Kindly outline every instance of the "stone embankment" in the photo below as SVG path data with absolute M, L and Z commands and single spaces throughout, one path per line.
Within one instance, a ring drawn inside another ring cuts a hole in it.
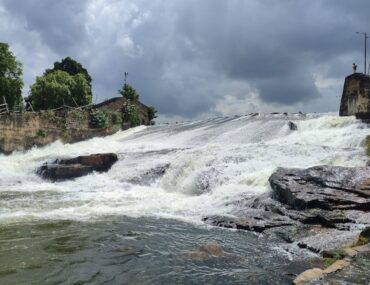
M 84 109 L 80 108 L 63 107 L 55 110 L 50 110 L 35 112 L 0 114 L 0 153 L 10 154 L 14 151 L 20 151 L 29 149 L 35 146 L 43 146 L 59 140 L 65 143 L 72 143 L 96 137 L 110 135 L 120 130 L 130 127 L 129 124 L 122 124 L 121 119 L 122 114 L 121 110 L 125 100 L 123 97 L 116 97 L 96 105 L 90 106 Z M 143 125 L 149 125 L 150 121 L 148 115 L 148 107 L 139 102 L 137 103 L 138 111 L 139 123 Z M 97 112 L 103 113 L 106 118 L 104 126 L 94 126 L 92 119 Z

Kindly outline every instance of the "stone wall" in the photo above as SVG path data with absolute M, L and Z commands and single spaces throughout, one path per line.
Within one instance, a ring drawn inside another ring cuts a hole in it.
M 355 73 L 346 77 L 344 85 L 340 108 L 339 116 L 349 116 L 354 115 L 358 118 L 363 119 L 370 119 L 370 76 L 363 74 L 359 73 Z
M 98 136 L 103 136 L 112 134 L 124 127 L 119 123 L 114 125 L 109 118 L 106 127 L 98 129 L 91 128 L 90 123 L 90 113 L 99 110 L 105 112 L 110 119 L 111 114 L 116 112 L 116 116 L 121 116 L 122 107 L 125 100 L 123 97 L 117 97 L 108 100 L 96 105 L 91 106 L 87 109 L 83 110 L 76 108 L 71 108 L 67 107 L 56 110 L 41 111 L 37 113 L 30 112 L 5 114 L 0 115 L 0 153 L 10 153 L 16 150 L 23 150 L 28 149 L 34 146 L 42 146 L 58 140 L 67 143 L 71 143 L 87 139 Z M 147 107 L 138 101 L 139 116 L 141 124 L 146 125 L 150 124 L 148 117 Z M 131 126 L 124 126 L 125 129 Z
M 22 114 L 16 113 L 0 115 L 0 152 L 8 154 L 16 150 L 23 150 L 28 149 L 34 146 L 42 146 L 58 140 L 68 143 L 76 142 L 97 136 L 102 136 L 112 134 L 121 128 L 110 125 L 108 127 L 100 129 L 93 129 L 89 127 L 89 117 L 87 111 L 65 110 L 63 114 L 50 111 L 46 111 L 38 113 L 27 112 Z

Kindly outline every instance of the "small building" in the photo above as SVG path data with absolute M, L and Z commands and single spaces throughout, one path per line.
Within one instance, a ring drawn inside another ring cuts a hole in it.
M 98 104 L 93 105 L 91 108 L 92 109 L 98 110 L 106 112 L 116 112 L 121 114 L 123 106 L 126 101 L 125 97 L 119 96 L 121 97 L 115 97 L 102 102 Z M 135 103 L 138 109 L 140 122 L 141 125 L 150 125 L 150 121 L 148 115 L 148 107 L 139 101 Z
M 353 73 L 345 78 L 342 97 L 341 99 L 339 115 L 342 116 L 355 116 L 360 119 L 366 120 L 370 120 L 370 76 L 365 74 L 359 73 Z
M 126 100 L 126 99 L 121 96 L 119 97 L 115 97 L 102 102 L 98 104 L 93 105 L 92 108 L 93 109 L 98 109 L 102 111 L 111 112 L 121 112 L 123 106 Z

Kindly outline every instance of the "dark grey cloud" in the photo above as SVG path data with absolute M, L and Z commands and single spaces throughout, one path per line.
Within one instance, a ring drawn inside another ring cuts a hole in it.
M 17 17 L 22 20 L 24 26 L 27 30 L 39 32 L 43 41 L 53 49 L 58 52 L 61 53 L 69 52 L 71 47 L 86 40 L 86 33 L 84 24 L 86 20 L 85 15 L 86 6 L 89 1 L 62 0 L 64 1 L 44 0 L 18 1 L 10 0 L 4 0 L 4 5 L 13 17 Z
M 365 0 L 349 1 L 342 0 L 312 1 L 274 0 L 227 1 L 217 0 L 158 0 L 152 1 L 136 0 L 87 0 L 83 1 L 65 0 L 58 1 L 46 0 L 0 0 L 2 22 L 12 27 L 11 32 L 0 29 L 4 39 L 21 51 L 20 46 L 26 46 L 32 57 L 32 52 L 43 53 L 36 58 L 41 61 L 37 69 L 36 63 L 26 59 L 25 72 L 27 77 L 27 68 L 40 71 L 51 66 L 54 61 L 66 56 L 71 56 L 82 62 L 90 72 L 93 78 L 94 93 L 98 101 L 116 95 L 122 83 L 124 71 L 129 71 L 129 80 L 139 91 L 144 102 L 155 106 L 167 116 L 176 115 L 191 117 L 209 113 L 233 112 L 232 106 L 244 104 L 247 112 L 249 108 L 265 110 L 273 109 L 282 110 L 306 109 L 310 111 L 337 111 L 337 99 L 330 90 L 337 92 L 340 80 L 350 72 L 350 66 L 354 60 L 362 68 L 362 38 L 354 33 L 365 30 L 370 23 L 367 13 L 370 8 L 370 2 Z M 240 112 L 241 108 L 234 108 L 235 112 Z

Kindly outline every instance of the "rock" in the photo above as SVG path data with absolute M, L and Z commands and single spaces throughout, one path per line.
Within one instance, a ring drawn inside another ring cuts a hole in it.
M 346 217 L 344 213 L 341 211 L 336 210 L 330 211 L 323 210 L 319 209 L 312 209 L 304 212 L 296 219 L 298 220 L 304 224 L 313 224 L 317 225 L 318 224 L 328 228 L 338 228 L 339 226 L 338 224 L 350 223 L 354 223 L 354 221 Z
M 293 283 L 295 285 L 302 285 L 307 283 L 308 282 L 319 279 L 323 276 L 323 270 L 319 268 L 314 268 L 305 271 L 297 276 L 294 280 Z
M 353 257 L 357 255 L 358 252 L 350 248 L 345 248 L 343 251 L 345 255 L 345 256 L 349 257 Z
M 297 210 L 303 210 L 316 208 L 326 210 L 355 210 L 370 211 L 370 193 L 358 187 L 365 180 L 370 176 L 370 168 L 362 167 L 356 167 L 352 168 L 346 167 L 324 166 L 317 166 L 306 169 L 293 169 L 279 168 L 270 176 L 269 181 L 272 188 L 274 197 L 281 202 L 287 204 Z
M 192 260 L 201 261 L 205 261 L 214 259 L 225 258 L 233 256 L 232 254 L 225 252 L 221 245 L 217 243 L 208 243 L 199 247 L 199 250 L 195 251 L 188 252 L 187 254 Z
M 324 274 L 328 274 L 336 272 L 342 270 L 342 269 L 350 264 L 348 261 L 344 260 L 338 260 L 324 270 Z
M 166 163 L 162 165 L 159 165 L 146 171 L 142 173 L 140 173 L 128 180 L 129 183 L 143 185 L 148 185 L 148 186 L 156 180 L 164 175 L 169 167 L 170 167 L 170 163 Z
M 295 131 L 293 130 L 298 130 L 298 128 L 296 124 L 294 122 L 290 121 L 289 120 L 288 125 L 289 129 Z
M 75 158 L 67 159 L 58 159 L 51 163 L 46 163 L 37 170 L 38 174 L 45 179 L 48 179 L 54 181 L 59 181 L 83 176 L 88 174 L 94 171 L 103 172 L 108 171 L 111 167 L 118 159 L 117 155 L 113 153 L 108 153 L 104 154 L 94 154 L 86 156 L 80 156 Z
M 366 239 L 370 240 L 370 227 L 366 227 L 360 234 L 360 237 L 366 238 Z
M 291 221 L 282 217 L 281 219 L 274 219 L 268 220 L 261 217 L 250 217 L 238 218 L 219 216 L 214 216 L 212 217 L 207 217 L 202 220 L 206 222 L 211 225 L 226 228 L 239 229 L 261 233 L 268 229 L 280 227 L 285 226 L 289 226 L 294 224 L 294 221 Z
M 368 244 L 364 245 L 358 246 L 352 248 L 352 250 L 356 251 L 357 252 L 370 252 L 370 245 Z

